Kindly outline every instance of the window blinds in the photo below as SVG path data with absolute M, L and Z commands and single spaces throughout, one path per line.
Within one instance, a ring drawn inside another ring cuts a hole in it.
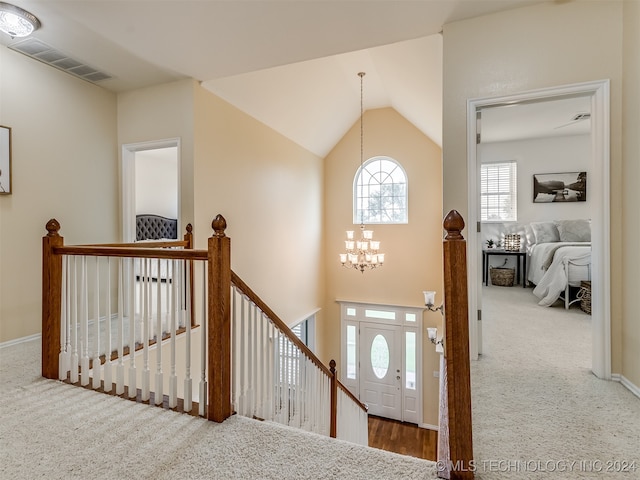
M 481 167 L 481 221 L 517 221 L 517 161 L 508 161 L 506 162 L 484 163 Z

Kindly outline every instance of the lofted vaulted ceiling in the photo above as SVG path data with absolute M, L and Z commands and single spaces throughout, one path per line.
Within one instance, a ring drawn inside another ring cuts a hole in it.
M 364 109 L 392 107 L 439 145 L 442 137 L 442 40 L 440 33 L 444 24 L 494 12 L 542 2 L 538 0 L 363 0 L 357 1 L 309 0 L 10 0 L 40 18 L 42 27 L 30 37 L 112 78 L 95 82 L 108 90 L 120 92 L 185 78 L 193 78 L 202 82 L 203 86 L 317 155 L 324 157 L 358 118 L 360 109 L 360 80 L 356 73 L 364 70 Z M 23 41 L 0 33 L 0 43 L 17 49 Z

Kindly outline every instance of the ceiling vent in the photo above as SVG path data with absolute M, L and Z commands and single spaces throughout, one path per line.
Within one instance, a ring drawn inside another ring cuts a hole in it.
M 37 39 L 31 38 L 22 41 L 14 43 L 8 46 L 11 49 L 73 75 L 84 80 L 94 83 L 113 78 L 109 74 L 100 71 L 82 62 L 72 58 L 58 50 Z

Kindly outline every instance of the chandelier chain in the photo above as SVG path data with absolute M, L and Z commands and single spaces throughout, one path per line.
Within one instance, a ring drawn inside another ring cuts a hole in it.
M 359 240 L 354 237 L 354 231 L 347 231 L 346 253 L 340 253 L 340 260 L 343 266 L 349 268 L 353 268 L 362 272 L 366 269 L 371 269 L 379 267 L 383 265 L 385 255 L 379 251 L 380 247 L 380 242 L 373 239 L 373 230 L 365 230 L 364 219 L 364 176 L 363 172 L 364 160 L 364 136 L 363 119 L 364 113 L 363 90 L 363 82 L 364 72 L 359 72 L 360 82 L 360 167 L 359 174 L 360 180 L 359 191 L 355 192 L 359 196 L 360 204 L 360 214 L 361 220 Z

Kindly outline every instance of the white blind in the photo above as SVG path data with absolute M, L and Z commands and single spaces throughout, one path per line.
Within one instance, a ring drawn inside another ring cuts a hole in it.
M 506 162 L 484 163 L 481 167 L 481 221 L 517 221 L 517 165 L 516 161 L 508 161 Z

